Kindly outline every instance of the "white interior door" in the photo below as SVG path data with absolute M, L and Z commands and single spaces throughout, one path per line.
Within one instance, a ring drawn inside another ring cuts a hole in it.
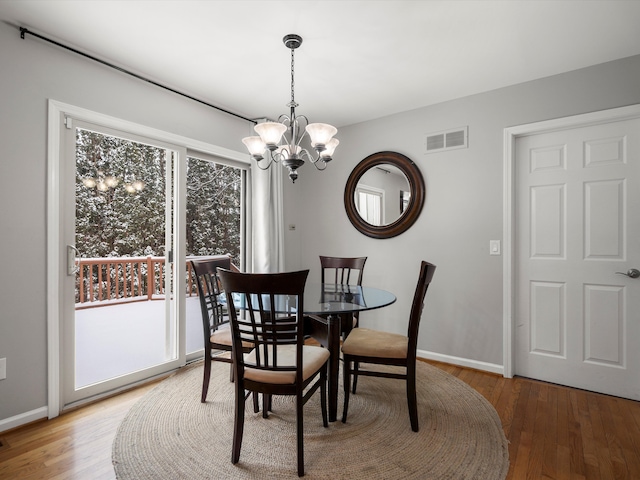
M 515 180 L 516 184 L 515 231 L 515 365 L 514 374 L 579 388 L 640 400 L 640 347 L 640 279 L 620 274 L 640 267 L 640 118 L 516 138 Z

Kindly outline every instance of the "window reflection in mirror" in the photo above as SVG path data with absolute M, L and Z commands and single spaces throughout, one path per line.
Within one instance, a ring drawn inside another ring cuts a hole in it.
M 406 209 L 410 198 L 410 186 L 406 177 L 398 168 L 393 165 L 383 163 L 375 166 L 366 171 L 360 178 L 356 187 L 354 200 L 358 213 L 362 219 L 370 225 L 379 226 L 388 225 L 396 221 Z

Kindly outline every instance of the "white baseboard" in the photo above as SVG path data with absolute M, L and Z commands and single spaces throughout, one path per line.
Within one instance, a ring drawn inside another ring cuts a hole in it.
M 421 350 L 417 350 L 417 356 L 421 358 L 469 368 L 504 375 L 504 367 L 500 365 L 463 358 L 457 357 Z
M 48 418 L 48 407 L 44 406 L 34 410 L 20 414 L 15 416 L 0 420 L 0 433 L 26 424 L 44 418 Z

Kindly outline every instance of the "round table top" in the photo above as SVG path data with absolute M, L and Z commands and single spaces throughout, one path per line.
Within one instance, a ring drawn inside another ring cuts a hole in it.
M 376 309 L 392 304 L 396 301 L 396 296 L 391 292 L 371 287 L 353 285 L 327 284 L 308 282 L 305 284 L 304 299 L 304 314 L 322 315 L 343 314 Z M 292 312 L 296 310 L 295 300 L 285 296 L 276 296 L 277 305 L 275 309 L 279 312 Z M 242 296 L 234 294 L 234 305 L 240 309 L 246 308 L 246 303 Z
M 304 314 L 339 314 L 370 310 L 383 307 L 392 304 L 396 301 L 396 296 L 390 292 L 372 287 L 352 285 L 326 284 L 307 282 L 305 287 L 304 302 Z
M 383 307 L 390 305 L 396 301 L 396 297 L 393 293 L 377 288 L 354 285 L 344 285 L 329 283 L 320 283 L 306 282 L 304 289 L 304 313 L 308 315 L 325 315 L 361 312 Z M 283 313 L 288 312 L 294 312 L 296 308 L 296 301 L 287 295 L 277 295 L 275 311 Z M 237 308 L 241 309 L 248 308 L 245 299 L 240 295 L 234 293 L 234 303 Z M 225 298 L 222 303 L 227 303 Z M 269 300 L 263 300 L 266 304 Z

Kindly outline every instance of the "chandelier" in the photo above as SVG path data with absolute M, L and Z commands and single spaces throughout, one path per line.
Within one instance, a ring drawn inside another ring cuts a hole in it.
M 289 170 L 289 177 L 294 183 L 298 176 L 297 169 L 304 164 L 305 159 L 309 161 L 319 170 L 324 170 L 332 158 L 333 153 L 339 142 L 334 136 L 337 132 L 336 128 L 330 125 L 322 123 L 310 123 L 304 115 L 297 116 L 294 109 L 299 105 L 295 102 L 294 89 L 294 51 L 302 44 L 302 37 L 291 33 L 283 38 L 284 45 L 291 50 L 291 101 L 287 105 L 290 109 L 290 115 L 283 114 L 279 117 L 277 122 L 265 122 L 257 124 L 253 129 L 260 135 L 247 137 L 242 139 L 260 169 L 265 170 L 269 168 L 273 162 L 279 162 Z M 311 153 L 300 145 L 303 139 L 308 134 L 311 146 L 315 150 L 315 154 Z M 268 158 L 265 164 L 261 163 L 265 158 L 265 152 Z

